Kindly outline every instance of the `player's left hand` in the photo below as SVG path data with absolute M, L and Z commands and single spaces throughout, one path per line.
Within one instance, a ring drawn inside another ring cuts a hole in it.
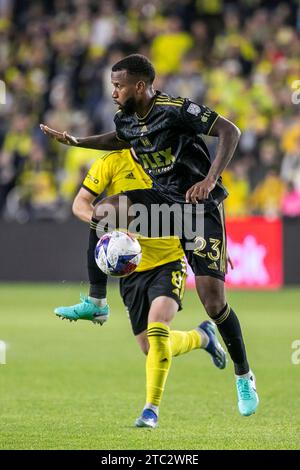
M 212 177 L 206 177 L 205 179 L 193 185 L 186 193 L 186 202 L 189 203 L 197 203 L 203 200 L 207 200 L 211 191 L 213 190 L 216 184 L 216 180 L 211 178 Z

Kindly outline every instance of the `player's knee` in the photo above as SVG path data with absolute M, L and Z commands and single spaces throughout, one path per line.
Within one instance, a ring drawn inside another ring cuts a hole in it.
M 225 301 L 221 299 L 208 298 L 203 301 L 203 305 L 208 315 L 212 318 L 216 317 L 226 305 Z
M 219 314 L 221 310 L 225 307 L 226 303 L 226 299 L 224 287 L 224 283 L 220 280 L 210 277 L 196 277 L 196 283 L 197 291 L 201 301 L 208 315 L 213 318 Z
M 217 290 L 211 289 L 207 289 L 206 291 L 202 291 L 200 296 L 199 290 L 198 292 L 202 303 L 208 315 L 212 318 L 218 315 L 221 310 L 223 309 L 226 304 L 226 301 L 224 296 L 219 294 L 221 293 Z
M 151 306 L 149 313 L 148 319 L 148 323 L 155 322 L 161 323 L 169 325 L 178 310 L 178 306 L 177 302 L 173 299 L 169 297 L 165 296 L 160 296 L 153 300 Z

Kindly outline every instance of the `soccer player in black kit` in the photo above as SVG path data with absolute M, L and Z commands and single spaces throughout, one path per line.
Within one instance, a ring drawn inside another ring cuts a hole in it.
M 133 147 L 137 159 L 153 181 L 153 188 L 125 192 L 129 207 L 136 203 L 143 204 L 150 210 L 152 204 L 190 204 L 194 210 L 200 202 L 204 207 L 204 235 L 195 239 L 196 247 L 192 250 L 186 250 L 186 255 L 195 275 L 197 293 L 209 317 L 215 322 L 227 348 L 234 365 L 238 398 L 238 407 L 241 414 L 245 416 L 251 415 L 255 412 L 259 402 L 255 386 L 255 378 L 248 364 L 240 323 L 237 316 L 226 300 L 224 281 L 226 269 L 226 240 L 223 210 L 223 201 L 228 194 L 221 181 L 221 174 L 233 156 L 240 137 L 240 131 L 234 124 L 207 107 L 191 101 L 187 98 L 174 98 L 153 88 L 155 71 L 150 61 L 142 55 L 134 54 L 121 60 L 112 67 L 111 80 L 113 87 L 112 97 L 119 109 L 114 117 L 116 131 L 105 134 L 83 138 L 76 138 L 66 133 L 60 133 L 43 126 L 41 130 L 65 144 L 88 148 L 109 150 Z M 157 356 L 160 350 L 166 355 L 168 336 L 168 329 L 162 317 L 159 328 L 148 330 L 149 356 L 153 342 L 153 350 Z M 213 162 L 201 135 L 208 135 L 218 137 L 218 144 Z M 156 410 L 148 402 L 139 420 L 145 423 L 157 420 Z M 102 219 L 101 202 L 95 207 L 91 229 L 95 231 L 95 225 Z M 105 204 L 110 203 L 118 210 L 118 196 L 104 199 Z M 90 243 L 95 245 L 95 237 L 90 237 Z M 182 243 L 184 250 L 186 240 L 182 238 Z

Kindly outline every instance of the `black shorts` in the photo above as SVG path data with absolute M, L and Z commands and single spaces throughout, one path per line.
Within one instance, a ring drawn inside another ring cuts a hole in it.
M 182 260 L 177 260 L 147 271 L 133 273 L 127 277 L 120 278 L 120 291 L 123 301 L 128 312 L 134 334 L 137 335 L 147 329 L 148 320 L 148 316 L 151 304 L 154 299 L 160 296 L 166 296 L 174 299 L 178 304 L 180 311 L 182 307 L 182 298 L 184 293 L 186 274 L 186 263 Z
M 195 236 L 191 239 L 187 240 L 185 236 L 180 237 L 182 246 L 188 261 L 196 277 L 197 276 L 210 276 L 224 281 L 226 269 L 226 234 L 225 227 L 223 203 L 214 207 L 210 206 L 209 211 L 204 204 L 204 210 L 201 214 L 203 223 L 203 229 L 201 234 Z M 128 197 L 133 204 L 142 204 L 146 206 L 149 214 L 149 227 L 153 222 L 151 219 L 151 205 L 156 204 L 165 204 L 172 205 L 174 202 L 155 189 L 138 190 L 128 191 L 122 193 Z M 176 203 L 183 209 L 189 210 L 192 215 L 193 221 L 198 216 L 197 212 L 197 207 L 203 207 L 202 205 L 192 204 Z M 188 245 L 187 241 L 193 241 L 191 249 Z M 147 236 L 152 236 L 149 231 Z

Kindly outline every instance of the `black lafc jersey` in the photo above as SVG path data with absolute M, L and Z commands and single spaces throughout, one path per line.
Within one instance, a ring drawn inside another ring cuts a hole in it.
M 163 193 L 168 198 L 178 202 L 185 202 L 185 192 L 194 184 L 204 179 L 208 173 L 211 163 L 209 152 L 200 134 L 208 134 L 218 116 L 215 112 L 204 106 L 192 102 L 188 99 L 174 98 L 156 91 L 156 96 L 148 113 L 142 118 L 135 114 L 129 115 L 120 110 L 116 114 L 114 120 L 118 138 L 130 143 L 134 150 L 140 163 L 152 179 L 154 187 Z M 220 178 L 208 201 L 214 206 L 223 200 L 228 194 L 221 182 Z

